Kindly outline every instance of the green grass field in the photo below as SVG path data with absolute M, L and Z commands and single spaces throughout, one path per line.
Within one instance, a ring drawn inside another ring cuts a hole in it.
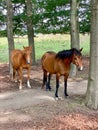
M 49 51 L 53 51 L 57 52 L 64 49 L 67 50 L 65 49 L 70 49 L 70 35 L 62 35 L 58 34 L 54 35 L 53 34 L 47 35 L 40 35 L 42 34 L 39 35 L 34 39 L 35 47 L 36 60 L 40 59 L 44 52 Z M 8 63 L 9 54 L 8 51 L 8 43 L 7 38 L 0 38 L 0 63 Z M 88 39 L 90 39 L 89 35 L 80 35 L 80 47 L 83 47 L 83 55 L 85 56 L 89 56 L 89 49 L 90 45 L 88 44 L 90 44 L 90 40 Z M 21 37 L 17 38 L 14 38 L 15 44 L 15 48 L 22 49 L 23 46 L 27 46 L 28 45 L 28 41 L 27 37 Z

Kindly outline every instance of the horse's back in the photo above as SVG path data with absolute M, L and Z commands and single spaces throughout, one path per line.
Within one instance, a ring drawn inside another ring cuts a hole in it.
M 20 66 L 22 59 L 22 55 L 23 55 L 21 50 L 16 49 L 12 51 L 11 56 L 11 61 L 14 68 L 18 68 L 16 67 Z
M 56 53 L 54 52 L 46 52 L 42 57 L 42 69 L 50 73 L 54 73 L 54 69 L 55 59 Z

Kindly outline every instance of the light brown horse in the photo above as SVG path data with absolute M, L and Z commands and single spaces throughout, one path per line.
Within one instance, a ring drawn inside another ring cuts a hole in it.
M 66 98 L 68 96 L 67 91 L 67 80 L 69 75 L 70 69 L 70 65 L 71 63 L 75 64 L 78 68 L 78 70 L 82 70 L 83 69 L 82 60 L 82 56 L 81 52 L 83 48 L 82 48 L 79 50 L 78 50 L 74 48 L 69 50 L 64 50 L 57 53 L 53 52 L 46 52 L 42 57 L 42 61 L 43 77 L 43 83 L 42 87 L 43 89 L 45 84 L 46 86 L 46 91 L 47 89 L 51 90 L 50 83 L 50 79 L 52 74 L 56 74 L 56 88 L 55 97 L 58 98 L 58 92 L 59 84 L 59 80 L 60 76 L 62 76 L 63 74 L 64 78 L 64 93 Z M 48 80 L 47 82 L 47 73 L 49 73 Z
M 31 87 L 29 79 L 30 81 L 30 75 L 31 63 L 31 59 L 32 47 L 31 46 L 25 47 L 24 46 L 22 47 L 25 49 L 21 50 L 16 49 L 12 51 L 11 56 L 11 61 L 13 69 L 13 79 L 16 80 L 16 72 L 18 72 L 20 85 L 19 84 L 19 89 L 22 89 L 22 81 L 23 83 L 22 78 L 22 73 L 23 69 L 27 69 L 27 85 L 30 89 Z

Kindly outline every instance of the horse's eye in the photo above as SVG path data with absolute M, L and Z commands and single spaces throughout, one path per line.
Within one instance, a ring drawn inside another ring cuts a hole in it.
M 76 56 L 74 59 L 75 60 L 77 60 Z

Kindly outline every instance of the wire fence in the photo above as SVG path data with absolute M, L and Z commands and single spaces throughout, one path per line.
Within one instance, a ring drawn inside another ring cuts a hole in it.
M 8 63 L 9 61 L 9 54 L 8 49 L 0 49 L 0 63 Z
M 0 38 L 0 64 L 3 63 L 8 63 L 9 61 L 9 55 L 8 42 L 6 37 L 2 38 Z M 22 37 L 21 38 L 17 37 L 14 37 L 15 48 L 23 49 L 22 48 L 22 46 L 27 44 L 27 36 L 26 38 Z

